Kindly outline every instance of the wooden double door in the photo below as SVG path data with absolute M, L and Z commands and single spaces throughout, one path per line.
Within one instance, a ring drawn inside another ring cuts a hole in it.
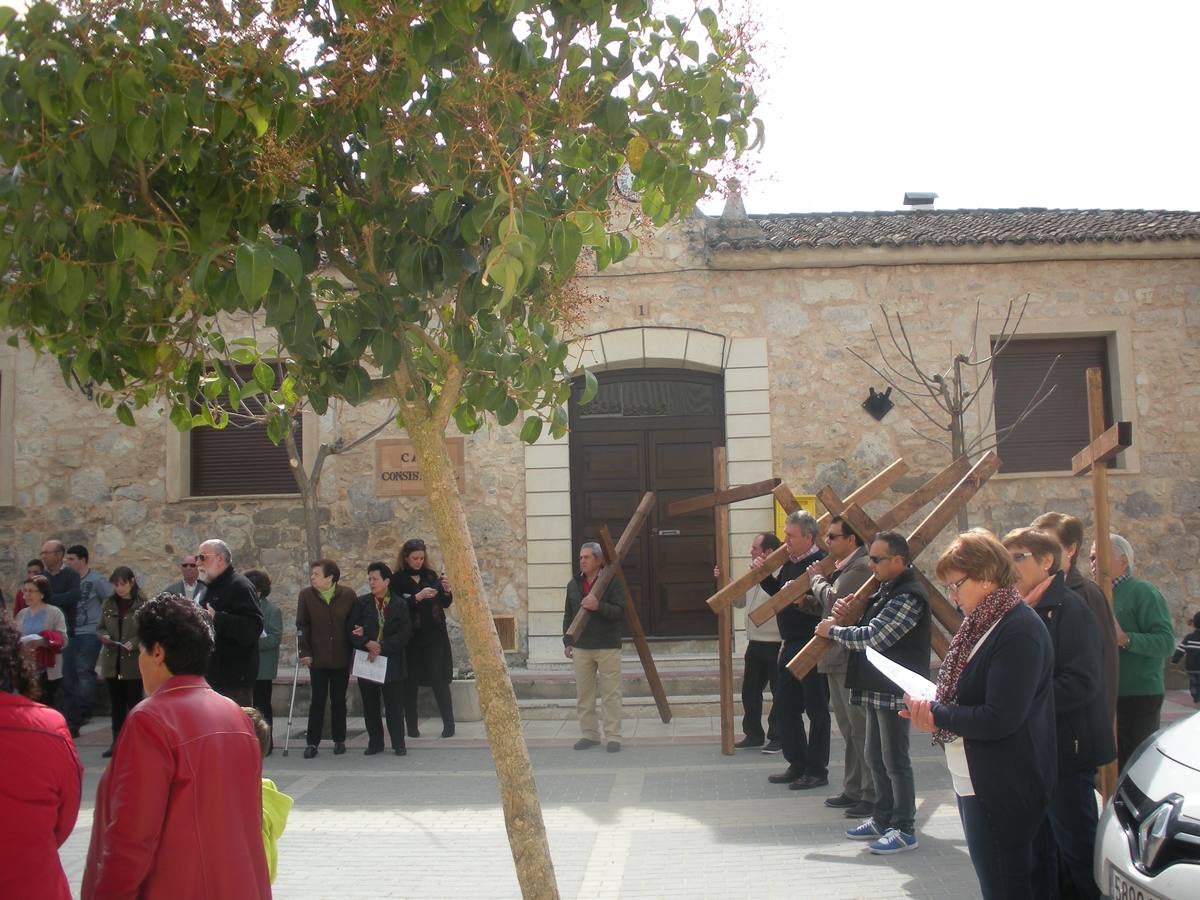
M 693 373 L 640 370 L 634 373 L 600 374 L 600 392 L 592 408 L 572 403 L 571 470 L 573 554 L 583 542 L 596 539 L 601 525 L 606 525 L 617 541 L 645 492 L 654 490 L 657 503 L 623 564 L 632 599 L 648 637 L 667 638 L 710 637 L 716 634 L 716 620 L 704 602 L 714 589 L 715 535 L 712 511 L 672 517 L 665 510 L 671 502 L 713 490 L 713 449 L 724 444 L 721 378 Z

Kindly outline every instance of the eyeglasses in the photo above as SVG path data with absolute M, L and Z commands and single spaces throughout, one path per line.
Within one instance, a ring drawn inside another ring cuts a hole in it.
M 1019 564 L 1025 560 L 1034 556 L 1033 552 L 1019 552 L 1011 554 L 1012 561 L 1016 564 Z
M 197 560 L 197 564 L 202 563 L 212 556 L 209 554 L 197 554 L 195 558 Z
M 970 577 L 969 575 L 965 575 L 957 581 L 949 584 L 944 585 L 945 590 L 948 595 L 951 594 L 957 593 L 961 587 Z
M 197 568 L 199 564 L 195 563 L 181 563 L 181 568 Z
M 878 564 L 883 561 L 888 559 L 895 558 L 894 553 L 893 555 L 877 556 L 872 555 L 868 555 L 869 561 L 873 564 Z
M 848 537 L 848 535 L 843 533 L 827 532 L 826 537 L 827 540 L 831 540 Z

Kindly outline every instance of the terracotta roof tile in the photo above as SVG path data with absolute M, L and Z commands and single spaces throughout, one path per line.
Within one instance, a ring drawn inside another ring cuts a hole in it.
M 1025 208 L 1009 209 L 941 210 L 786 214 L 710 219 L 707 224 L 707 242 L 710 249 L 771 249 L 865 247 L 962 246 L 1180 240 L 1200 238 L 1200 212 L 1128 210 L 1067 210 Z

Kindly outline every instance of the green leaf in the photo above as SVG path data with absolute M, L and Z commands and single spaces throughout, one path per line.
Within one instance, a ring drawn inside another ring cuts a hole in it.
M 183 136 L 188 123 L 187 115 L 183 100 L 177 96 L 169 96 L 166 102 L 162 122 L 163 147 L 168 152 L 172 152 Z
M 9 7 L 0 7 L 0 31 L 5 29 L 17 14 L 15 10 Z
M 303 271 L 303 264 L 299 253 L 291 247 L 284 245 L 273 245 L 271 251 L 275 268 L 285 276 L 294 287 L 299 287 L 304 278 Z
M 128 405 L 124 403 L 118 403 L 116 406 L 116 415 L 118 420 L 124 425 L 131 427 L 135 427 L 136 425 L 132 411 Z
M 238 286 L 244 300 L 253 303 L 262 298 L 269 290 L 274 270 L 273 256 L 269 250 L 257 244 L 242 244 L 237 250 L 235 267 Z
M 269 365 L 261 361 L 254 363 L 253 372 L 253 377 L 255 382 L 264 392 L 268 392 L 273 389 L 275 382 L 275 372 Z
M 498 423 L 502 426 L 506 426 L 512 422 L 516 417 L 519 411 L 517 402 L 511 396 L 506 396 L 495 412 Z
M 567 433 L 569 420 L 566 409 L 561 406 L 557 406 L 553 409 L 551 421 L 551 435 L 556 438 L 560 438 Z
M 543 420 L 537 416 L 531 416 L 525 420 L 520 432 L 520 438 L 524 443 L 531 444 L 535 443 L 541 435 L 543 427 Z
M 360 365 L 352 367 L 343 383 L 342 388 L 343 397 L 352 405 L 358 405 L 368 399 L 371 389 L 371 381 L 367 372 Z
M 146 159 L 154 149 L 155 139 L 155 124 L 152 118 L 146 117 L 140 117 L 131 122 L 126 130 L 126 141 L 131 152 L 139 159 Z
M 381 329 L 376 334 L 371 343 L 371 349 L 376 365 L 384 376 L 391 375 L 395 370 L 400 360 L 403 348 L 401 342 L 390 332 Z
M 84 298 L 85 279 L 82 267 L 68 263 L 65 267 L 66 271 L 66 280 L 57 295 L 57 305 L 68 316 L 74 315 L 78 310 Z
M 591 402 L 595 397 L 598 391 L 598 382 L 596 376 L 590 371 L 586 369 L 583 372 L 584 384 L 580 399 L 580 404 L 585 405 Z
M 352 306 L 338 306 L 333 309 L 332 316 L 334 325 L 340 341 L 343 345 L 352 345 L 357 339 L 361 330 L 359 321 Z
M 106 125 L 90 128 L 89 136 L 92 149 L 102 164 L 108 165 L 115 147 L 117 136 L 116 126 Z

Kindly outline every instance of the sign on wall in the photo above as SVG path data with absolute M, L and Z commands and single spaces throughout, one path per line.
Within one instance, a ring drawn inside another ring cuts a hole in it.
M 796 501 L 801 509 L 811 514 L 814 518 L 818 518 L 817 509 L 817 499 L 815 495 L 793 495 Z M 785 521 L 787 514 L 777 501 L 774 505 L 775 521 L 775 533 L 782 541 L 784 538 Z
M 426 489 L 413 444 L 409 439 L 380 439 L 375 442 L 375 494 L 381 497 L 425 495 Z M 463 437 L 446 438 L 447 448 L 457 477 L 460 493 L 465 488 L 465 442 Z

